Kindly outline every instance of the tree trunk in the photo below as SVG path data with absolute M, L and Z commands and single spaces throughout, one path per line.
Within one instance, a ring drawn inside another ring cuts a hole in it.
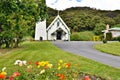
M 13 42 L 14 44 L 13 38 L 11 41 L 11 48 L 13 48 L 14 47 Z
M 19 38 L 16 38 L 14 48 L 15 48 L 19 47 L 19 44 L 18 46 L 19 42 Z

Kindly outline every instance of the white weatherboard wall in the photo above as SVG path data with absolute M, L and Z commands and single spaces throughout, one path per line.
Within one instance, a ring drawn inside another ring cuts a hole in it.
M 110 31 L 112 34 L 113 39 L 115 37 L 119 37 L 120 35 L 120 31 L 118 30 L 113 30 L 115 31 Z
M 41 36 L 43 40 L 47 40 L 47 39 L 46 35 L 47 37 L 46 30 L 46 20 L 42 21 L 38 21 L 40 22 L 36 23 L 35 34 L 35 40 L 40 40 L 40 38 Z

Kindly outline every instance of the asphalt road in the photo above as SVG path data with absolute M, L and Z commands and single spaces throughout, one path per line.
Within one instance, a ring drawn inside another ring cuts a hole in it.
M 91 42 L 87 41 L 56 41 L 52 43 L 57 46 L 57 47 L 61 49 L 75 54 L 86 57 L 87 58 L 91 59 L 104 64 L 117 68 L 120 68 L 120 57 L 107 54 L 101 52 L 96 50 L 96 49 L 93 48 L 93 45 L 101 42 L 93 42 L 89 41 Z

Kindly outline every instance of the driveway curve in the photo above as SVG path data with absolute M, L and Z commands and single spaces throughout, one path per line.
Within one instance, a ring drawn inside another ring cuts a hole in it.
M 96 44 L 101 43 L 99 42 L 85 41 L 56 41 L 52 43 L 57 46 L 59 48 L 68 52 L 69 52 L 82 56 L 93 60 L 107 65 L 117 68 L 120 68 L 120 57 L 119 56 L 115 56 L 101 52 L 100 52 L 93 48 L 93 45 Z

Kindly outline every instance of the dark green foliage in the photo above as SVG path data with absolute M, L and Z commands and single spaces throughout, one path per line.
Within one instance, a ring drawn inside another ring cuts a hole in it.
M 112 40 L 112 34 L 113 33 L 110 32 L 106 33 L 106 40 Z
M 118 36 L 117 39 L 120 43 L 120 36 Z
M 120 14 L 115 17 L 114 18 L 116 24 L 120 24 Z
M 107 43 L 107 39 L 103 39 L 103 42 L 104 44 Z
M 94 29 L 94 33 L 97 35 L 101 35 L 102 34 L 102 30 L 105 30 L 106 26 L 105 28 L 106 25 L 102 23 L 100 23 L 96 24 L 96 27 Z
M 117 41 L 117 37 L 115 37 L 111 39 L 114 41 Z
M 116 25 L 113 26 L 115 27 L 119 27 L 120 29 L 120 24 L 116 24 Z
M 105 17 L 104 20 L 104 24 L 109 24 L 111 26 L 115 25 L 115 20 L 114 19 L 109 17 Z
M 107 23 L 108 25 L 109 23 L 110 27 L 115 25 L 117 22 L 117 25 L 120 21 L 118 20 L 120 19 L 119 16 L 120 11 L 118 10 L 114 11 L 110 11 L 98 10 L 87 7 L 72 7 L 74 8 L 70 8 L 63 11 L 59 11 L 61 12 L 59 13 L 62 18 L 71 30 L 73 32 L 87 31 L 85 30 L 93 31 L 97 26 L 98 28 L 97 24 L 104 24 L 106 26 Z M 47 27 L 57 15 L 57 11 L 50 8 L 48 8 L 48 16 L 49 14 L 47 21 Z M 100 34 L 98 33 L 97 33 L 98 35 Z
M 27 0 L 29 1 L 25 0 L 1 0 L 0 3 L 0 48 L 3 44 L 4 45 L 8 48 L 9 47 L 18 47 L 18 45 L 22 40 L 23 37 L 27 35 L 27 34 L 32 35 L 34 34 L 35 23 L 40 20 L 44 20 L 47 15 L 46 13 L 47 11 L 46 12 L 47 8 L 46 10 L 45 0 L 36 0 L 38 1 L 32 0 Z

